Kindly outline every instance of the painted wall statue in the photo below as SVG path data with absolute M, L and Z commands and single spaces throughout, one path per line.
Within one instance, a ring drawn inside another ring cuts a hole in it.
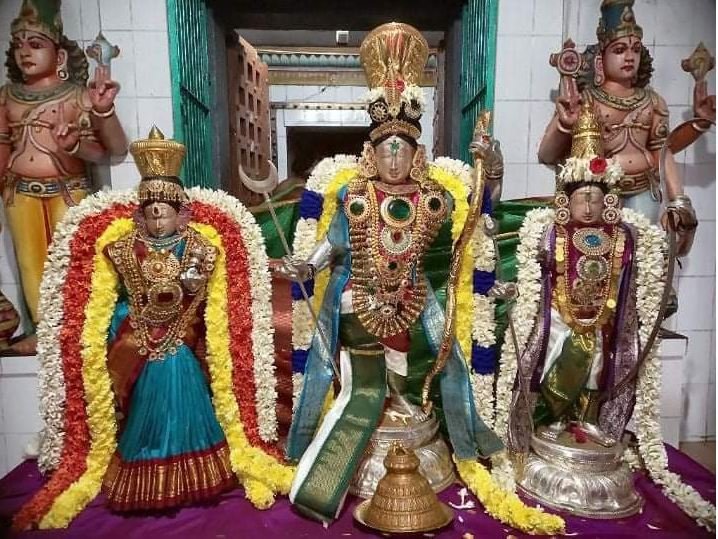
M 278 442 L 275 407 L 258 405 L 276 400 L 276 382 L 272 367 L 270 282 L 260 229 L 245 207 L 227 194 L 204 190 L 185 191 L 178 176 L 185 153 L 184 144 L 164 138 L 155 126 L 146 139 L 133 142 L 130 149 L 142 177 L 136 190 L 94 194 L 67 214 L 63 222 L 74 234 L 59 235 L 43 280 L 43 291 L 54 287 L 53 293 L 42 296 L 42 307 L 50 313 L 63 312 L 41 319 L 41 413 L 46 422 L 41 435 L 39 467 L 53 472 L 45 485 L 15 516 L 14 527 L 64 528 L 102 490 L 110 509 L 117 512 L 159 511 L 207 502 L 238 485 L 243 485 L 248 499 L 262 509 L 272 504 L 275 493 L 287 494 L 293 472 L 284 462 Z M 69 259 L 56 253 L 69 251 Z
M 20 13 L 11 25 L 11 42 L 6 61 L 9 83 L 0 88 L 0 173 L 2 194 L 9 226 L 15 248 L 26 303 L 33 322 L 38 322 L 38 293 L 46 254 L 56 224 L 63 216 L 68 207 L 74 206 L 92 190 L 88 164 L 101 162 L 111 156 L 121 156 L 127 152 L 127 140 L 115 112 L 114 102 L 120 85 L 109 79 L 109 66 L 99 65 L 88 86 L 88 64 L 83 51 L 63 34 L 59 0 L 24 0 Z M 28 352 L 34 350 L 34 339 L 19 344 L 21 351 Z
M 690 199 L 684 192 L 682 180 L 671 154 L 666 158 L 665 185 L 660 185 L 658 172 L 659 154 L 669 132 L 669 115 L 665 100 L 648 85 L 652 71 L 652 59 L 647 48 L 642 43 L 643 30 L 636 22 L 632 7 L 635 0 L 604 0 L 601 5 L 602 14 L 597 31 L 598 43 L 579 56 L 573 49 L 573 43 L 567 43 L 562 53 L 551 58 L 562 76 L 560 94 L 556 103 L 556 113 L 548 125 L 538 151 L 539 161 L 552 165 L 560 164 L 569 154 L 572 129 L 578 119 L 581 101 L 585 101 L 591 104 L 601 125 L 601 131 L 606 157 L 616 157 L 625 174 L 618 185 L 624 206 L 639 211 L 655 222 L 662 221 L 664 227 L 668 226 L 667 212 L 661 213 L 661 202 L 664 197 L 666 209 L 673 209 L 676 216 L 675 226 L 678 234 L 678 255 L 686 255 L 691 246 L 697 223 Z M 705 96 L 699 90 L 696 94 L 696 111 L 706 109 Z
M 488 311 L 475 310 L 472 289 L 473 250 L 459 248 L 463 237 L 471 238 L 471 219 L 481 216 L 479 229 L 483 235 L 482 196 L 496 185 L 473 185 L 468 165 L 447 158 L 429 164 L 419 140 L 423 98 L 417 83 L 428 57 L 428 44 L 417 30 L 402 23 L 389 23 L 372 30 L 361 45 L 360 54 L 369 85 L 368 110 L 372 123 L 359 163 L 349 155 L 322 160 L 310 177 L 301 203 L 295 243 L 295 257 L 286 259 L 279 273 L 314 290 L 314 305 L 319 306 L 318 325 L 313 335 L 304 304 L 294 305 L 294 363 L 300 365 L 301 386 L 287 444 L 288 458 L 299 461 L 289 498 L 301 513 L 329 524 L 340 514 L 347 492 L 370 498 L 384 472 L 383 460 L 391 441 L 399 439 L 417 453 L 421 462 L 420 469 L 436 492 L 454 481 L 452 454 L 462 477 L 496 517 L 524 530 L 529 523 L 520 516 L 526 510 L 544 532 L 562 530 L 562 520 L 526 507 L 511 493 L 494 484 L 478 459 L 502 455 L 503 444 L 478 416 L 477 409 L 489 413 L 486 398 L 476 401 L 472 385 L 477 375 L 473 354 L 482 347 L 472 345 L 472 323 L 493 325 L 493 304 L 484 296 Z M 472 145 L 479 177 L 500 181 L 503 164 L 495 142 L 483 131 Z M 331 391 L 336 370 L 342 387 L 323 419 L 323 403 Z M 442 333 L 452 318 L 449 307 L 455 298 L 457 329 L 446 338 Z M 474 472 L 483 476 L 496 498 L 472 479 Z M 493 511 L 510 496 L 516 511 Z M 448 341 L 445 365 L 436 356 Z M 452 448 L 450 452 L 438 429 Z M 435 374 L 435 385 L 427 382 Z

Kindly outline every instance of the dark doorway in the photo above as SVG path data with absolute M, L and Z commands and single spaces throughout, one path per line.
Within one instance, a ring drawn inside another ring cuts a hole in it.
M 325 157 L 339 154 L 360 155 L 363 143 L 367 139 L 368 127 L 346 127 L 302 126 L 302 127 L 287 127 L 287 171 L 289 179 L 295 179 L 306 180 L 314 166 Z

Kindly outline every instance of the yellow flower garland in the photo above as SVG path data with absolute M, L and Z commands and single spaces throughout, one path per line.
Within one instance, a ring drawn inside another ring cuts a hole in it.
M 474 314 L 473 309 L 473 242 L 470 242 L 462 257 L 458 286 L 456 291 L 457 307 L 457 313 L 455 328 L 456 338 L 467 362 L 470 362 L 472 348 L 471 337 L 471 327 Z M 450 193 L 453 199 L 454 207 L 452 214 L 452 240 L 456 242 L 463 229 L 468 215 L 469 207 L 467 200 L 469 192 L 458 176 L 436 165 L 430 165 L 428 175 Z M 463 316 L 462 313 L 471 313 L 471 316 Z
M 48 512 L 38 524 L 42 529 L 66 527 L 75 516 L 99 493 L 105 472 L 116 447 L 116 424 L 110 375 L 106 367 L 106 343 L 107 333 L 117 299 L 118 278 L 110 262 L 103 253 L 105 247 L 130 232 L 133 226 L 131 219 L 116 219 L 105 231 L 96 242 L 90 297 L 86 309 L 87 315 L 81 338 L 82 346 L 81 354 L 83 359 L 82 372 L 91 442 L 90 451 L 86 460 L 86 470 L 79 479 L 60 495 L 56 499 Z
M 208 283 L 208 295 L 205 319 L 207 327 L 211 327 L 213 331 L 207 333 L 207 362 L 211 376 L 211 386 L 216 416 L 226 436 L 230 451 L 230 460 L 233 471 L 245 488 L 247 497 L 256 508 L 265 509 L 272 505 L 275 493 L 285 494 L 289 492 L 295 469 L 285 465 L 248 442 L 241 422 L 239 409 L 232 388 L 232 360 L 230 354 L 229 324 L 227 314 L 227 278 L 225 254 L 221 238 L 215 228 L 209 225 L 193 223 L 192 227 L 217 248 L 219 252 L 214 272 Z
M 481 463 L 471 460 L 454 460 L 461 478 L 468 487 L 477 497 L 490 515 L 503 523 L 518 529 L 526 533 L 540 535 L 553 535 L 565 533 L 565 523 L 561 517 L 543 512 L 540 508 L 534 508 L 526 506 L 515 493 L 504 490 L 497 486 L 487 469 Z

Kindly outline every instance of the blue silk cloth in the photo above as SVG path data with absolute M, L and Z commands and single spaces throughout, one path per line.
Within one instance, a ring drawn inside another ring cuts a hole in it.
M 208 383 L 197 358 L 187 346 L 182 343 L 173 354 L 167 353 L 162 361 L 146 362 L 134 386 L 127 422 L 119 440 L 118 449 L 122 459 L 127 462 L 168 458 L 186 453 L 203 451 L 215 446 L 225 439 L 223 432 L 215 416 L 211 401 Z M 118 302 L 112 324 L 113 328 L 117 328 L 128 311 L 127 303 L 126 300 Z

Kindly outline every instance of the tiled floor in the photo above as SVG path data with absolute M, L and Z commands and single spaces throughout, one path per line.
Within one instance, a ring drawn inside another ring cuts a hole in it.
M 715 474 L 716 468 L 716 441 L 710 442 L 684 442 L 680 444 L 680 450 L 707 468 Z

